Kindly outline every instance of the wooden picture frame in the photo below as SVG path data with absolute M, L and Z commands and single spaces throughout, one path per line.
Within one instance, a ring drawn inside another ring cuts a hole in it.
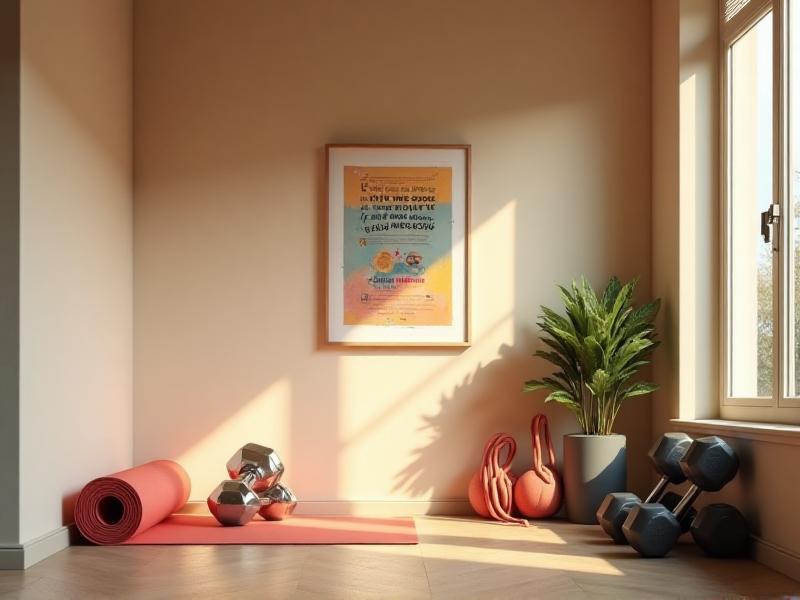
M 470 287 L 469 268 L 471 145 L 328 144 L 325 148 L 325 290 L 323 343 L 331 346 L 402 347 L 465 347 L 470 345 Z

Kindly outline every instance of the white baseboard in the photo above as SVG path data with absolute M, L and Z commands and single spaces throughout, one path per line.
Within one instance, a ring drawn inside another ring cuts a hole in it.
M 358 516 L 410 516 L 433 515 L 448 515 L 459 516 L 475 514 L 467 500 L 390 500 L 368 501 L 299 501 L 295 511 L 296 515 L 335 515 Z M 205 501 L 190 501 L 179 512 L 193 514 L 207 512 L 207 506 Z
M 14 570 L 25 569 L 54 554 L 68 547 L 74 536 L 74 525 L 59 528 L 23 544 L 0 545 L 0 570 Z
M 753 535 L 753 558 L 758 562 L 800 582 L 800 555 L 790 550 L 767 541 Z

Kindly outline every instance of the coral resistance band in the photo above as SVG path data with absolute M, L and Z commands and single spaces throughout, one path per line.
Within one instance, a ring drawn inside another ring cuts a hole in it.
M 511 516 L 513 497 L 513 482 L 509 475 L 510 466 L 516 451 L 516 441 L 508 434 L 498 433 L 491 437 L 484 448 L 482 464 L 480 474 L 480 479 L 487 508 L 493 519 L 509 523 L 516 523 L 527 527 L 529 524 L 527 520 Z M 507 450 L 506 459 L 501 464 L 501 456 L 504 449 Z

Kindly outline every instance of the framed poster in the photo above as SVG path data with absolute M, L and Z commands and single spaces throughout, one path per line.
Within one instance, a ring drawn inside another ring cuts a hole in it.
M 355 145 L 333 144 L 326 146 L 327 187 L 327 251 L 326 342 L 330 344 L 364 346 L 468 346 L 470 341 L 469 310 L 469 245 L 470 145 Z

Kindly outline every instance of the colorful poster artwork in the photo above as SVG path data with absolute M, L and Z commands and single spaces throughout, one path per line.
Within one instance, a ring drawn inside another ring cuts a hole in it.
M 453 321 L 452 298 L 452 169 L 448 167 L 380 167 L 344 166 L 344 325 L 426 326 L 450 326 Z

